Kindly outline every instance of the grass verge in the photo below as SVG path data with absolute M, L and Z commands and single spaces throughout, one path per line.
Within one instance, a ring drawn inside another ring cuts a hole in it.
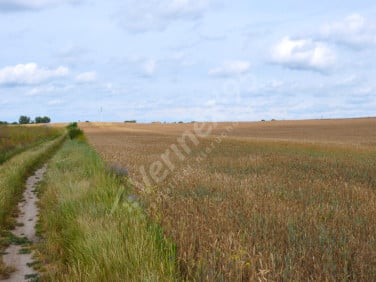
M 62 148 L 51 161 L 43 184 L 40 189 L 41 193 L 40 208 L 41 206 L 40 232 L 44 238 L 38 249 L 40 257 L 44 263 L 42 280 L 51 281 L 176 281 L 174 246 L 166 241 L 157 225 L 151 223 L 145 216 L 142 208 L 132 195 L 131 187 L 125 187 L 117 176 L 106 171 L 104 163 L 94 150 L 86 143 L 78 140 L 66 141 Z
M 32 170 L 50 155 L 62 143 L 66 136 L 62 136 L 56 140 L 44 143 L 34 148 L 19 154 L 0 166 L 0 244 L 0 249 L 4 248 L 9 240 L 5 239 L 10 233 L 5 231 L 9 229 L 14 225 L 14 220 L 11 216 L 16 213 L 15 209 L 20 199 L 21 199 L 24 188 L 24 183 L 25 179 Z M 4 266 L 0 257 L 0 275 L 6 275 L 11 269 Z

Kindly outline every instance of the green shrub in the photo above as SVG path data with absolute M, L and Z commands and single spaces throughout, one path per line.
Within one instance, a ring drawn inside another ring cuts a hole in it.
M 73 129 L 78 128 L 78 126 L 77 122 L 73 122 L 69 124 L 65 127 L 69 130 Z
M 66 126 L 67 131 L 68 129 L 68 134 L 71 140 L 76 139 L 83 141 L 87 140 L 86 139 L 82 130 L 78 128 L 78 126 L 77 122 L 72 122 Z
M 83 131 L 81 129 L 77 128 L 71 128 L 68 133 L 71 140 L 72 139 L 76 139 L 82 136 L 83 136 Z

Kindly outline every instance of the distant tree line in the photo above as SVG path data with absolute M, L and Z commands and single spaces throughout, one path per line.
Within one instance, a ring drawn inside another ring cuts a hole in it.
M 31 118 L 27 116 L 20 116 L 19 120 L 19 124 L 31 124 L 36 123 L 34 124 L 46 123 L 50 123 L 51 121 L 51 119 L 50 118 L 46 116 L 42 117 L 39 116 L 37 117 L 33 120 L 31 120 Z
M 51 121 L 51 119 L 49 117 L 45 116 L 43 117 L 36 117 L 35 119 L 35 123 L 50 123 Z
M 48 117 L 47 116 L 41 117 L 39 116 L 34 118 L 36 119 L 32 120 L 31 119 L 31 118 L 27 116 L 21 115 L 18 121 L 19 122 L 14 122 L 10 124 L 22 124 L 22 125 L 27 124 L 33 124 L 50 123 L 51 121 L 52 120 Z M 0 121 L 0 125 L 5 125 L 9 124 L 7 121 Z

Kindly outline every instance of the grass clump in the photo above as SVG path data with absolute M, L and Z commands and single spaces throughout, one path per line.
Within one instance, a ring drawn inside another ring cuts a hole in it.
M 31 253 L 31 249 L 29 248 L 22 248 L 19 250 L 19 254 L 30 254 Z
M 84 142 L 73 140 L 67 142 L 51 161 L 42 187 L 41 206 L 41 235 L 45 238 L 39 248 L 39 252 L 45 264 L 43 278 L 50 281 L 175 281 L 175 265 L 174 247 L 165 240 L 158 227 L 148 221 L 139 204 L 131 199 L 130 187 L 125 187 L 117 176 L 106 171 L 104 163 L 93 149 Z

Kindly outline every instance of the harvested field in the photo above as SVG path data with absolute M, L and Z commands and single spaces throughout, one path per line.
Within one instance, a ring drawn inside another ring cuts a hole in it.
M 235 127 L 232 123 L 218 123 L 211 135 L 217 136 L 221 134 L 228 126 L 232 126 L 233 130 L 228 135 L 233 138 L 246 139 L 261 139 L 278 140 L 317 143 L 328 143 L 376 146 L 376 118 L 360 118 L 357 119 L 319 120 L 286 121 L 248 122 L 238 122 Z M 132 132 L 156 133 L 166 135 L 178 135 L 187 130 L 192 130 L 192 123 L 178 124 L 164 124 L 160 123 L 150 124 L 135 124 L 113 123 L 83 123 L 79 126 L 90 132 L 100 129 L 113 132 Z
M 192 124 L 82 124 L 90 142 L 109 163 L 119 164 L 128 170 L 149 215 L 161 223 L 166 236 L 177 245 L 179 267 L 182 274 L 188 280 L 212 280 L 245 281 L 258 279 L 285 280 L 359 280 L 369 281 L 376 276 L 376 221 L 374 216 L 376 212 L 376 152 L 375 119 L 350 120 L 219 124 L 208 134 L 197 135 L 197 127 L 206 133 L 213 124 L 196 125 Z

